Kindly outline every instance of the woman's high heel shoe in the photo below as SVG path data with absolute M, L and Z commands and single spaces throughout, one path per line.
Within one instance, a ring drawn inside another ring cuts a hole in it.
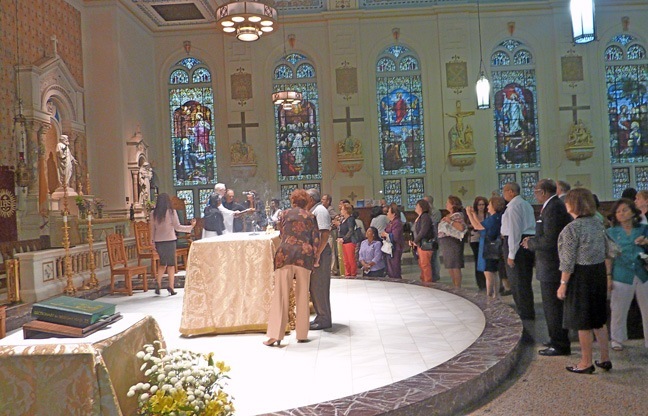
M 566 369 L 567 371 L 580 374 L 590 374 L 594 373 L 595 369 L 595 365 L 591 365 L 591 366 L 581 369 L 577 367 L 579 366 L 567 366 Z
M 595 361 L 595 365 L 600 368 L 606 371 L 608 371 L 612 369 L 613 367 L 611 361 L 602 361 L 604 362 Z
M 177 293 L 173 288 L 169 287 L 167 287 L 167 291 L 168 290 L 170 296 L 176 295 Z
M 268 339 L 268 340 L 263 342 L 263 344 L 270 347 L 274 347 L 276 343 L 277 348 L 278 347 L 279 347 L 281 343 L 281 340 L 273 339 Z

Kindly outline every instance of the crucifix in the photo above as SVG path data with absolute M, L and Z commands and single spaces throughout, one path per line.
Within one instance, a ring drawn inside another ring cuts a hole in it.
M 560 112 L 561 111 L 572 111 L 572 115 L 574 124 L 578 123 L 577 111 L 580 110 L 589 110 L 591 106 L 578 106 L 577 103 L 577 97 L 576 95 L 572 95 L 572 105 L 570 106 L 559 107 Z
M 237 124 L 228 124 L 228 128 L 241 128 L 241 135 L 242 133 L 241 139 L 242 143 L 246 143 L 246 128 L 249 127 L 259 127 L 259 123 L 246 123 L 245 118 L 245 112 L 241 112 L 241 122 Z
M 346 108 L 346 117 L 343 119 L 333 119 L 333 123 L 346 123 L 347 138 L 351 136 L 351 123 L 354 122 L 363 122 L 365 118 L 351 118 L 350 112 L 350 108 L 348 105 Z

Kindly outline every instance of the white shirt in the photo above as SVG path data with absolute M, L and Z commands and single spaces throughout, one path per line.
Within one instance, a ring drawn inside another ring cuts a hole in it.
M 317 203 L 311 210 L 311 212 L 316 218 L 319 231 L 327 231 L 331 229 L 331 217 L 328 211 L 321 203 Z
M 525 200 L 521 196 L 517 195 L 507 205 L 507 207 L 502 217 L 501 235 L 508 237 L 508 245 L 509 251 L 508 258 L 514 260 L 520 244 L 523 235 L 535 235 L 535 217 L 533 207 Z

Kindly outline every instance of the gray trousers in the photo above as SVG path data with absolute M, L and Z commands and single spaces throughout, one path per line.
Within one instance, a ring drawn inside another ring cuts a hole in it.
M 312 271 L 310 282 L 310 294 L 313 304 L 316 316 L 313 322 L 324 327 L 328 327 L 332 325 L 330 298 L 331 262 L 331 248 L 328 243 L 326 247 L 321 254 L 319 266 Z

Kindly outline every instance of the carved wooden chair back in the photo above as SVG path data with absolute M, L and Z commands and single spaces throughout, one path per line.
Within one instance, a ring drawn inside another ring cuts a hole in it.
M 120 266 L 127 267 L 127 260 L 125 248 L 123 238 L 123 236 L 117 233 L 108 235 L 106 241 L 108 252 L 111 270 L 113 270 L 120 267 Z

